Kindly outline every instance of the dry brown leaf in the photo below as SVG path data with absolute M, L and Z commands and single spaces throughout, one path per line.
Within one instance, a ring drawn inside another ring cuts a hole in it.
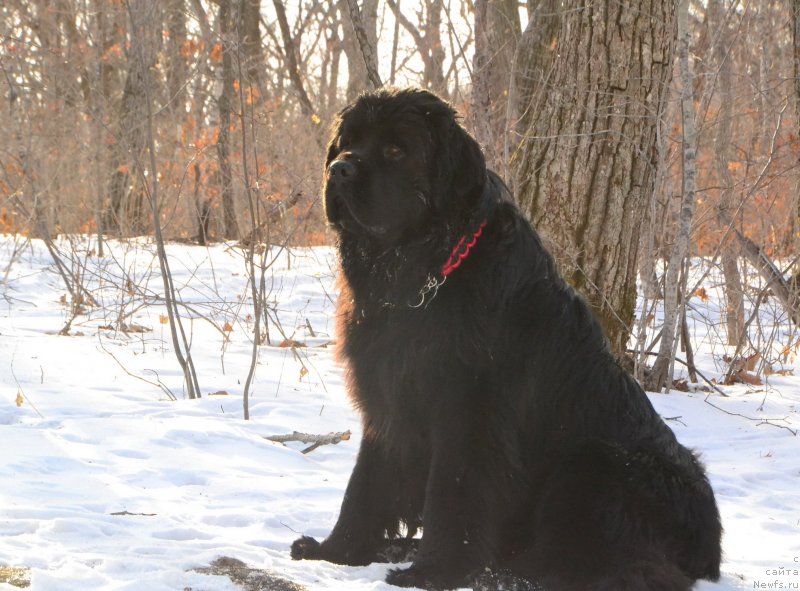
M 761 355 L 759 352 L 755 352 L 755 353 L 747 357 L 745 363 L 745 369 L 750 372 L 754 371 L 757 363 L 761 360 Z
M 226 321 L 223 326 L 222 329 L 223 332 L 231 332 L 233 331 L 233 327 L 230 323 Z
M 744 370 L 740 370 L 734 374 L 735 379 L 740 382 L 750 385 L 757 386 L 764 385 L 760 378 L 756 375 Z
M 675 390 L 685 392 L 689 392 L 690 390 L 687 379 L 678 379 L 672 381 L 672 388 Z
M 21 407 L 23 405 L 24 401 L 24 397 L 23 397 L 21 392 L 18 392 L 16 396 L 15 402 L 17 407 Z
M 305 343 L 291 339 L 284 339 L 278 346 L 281 348 L 302 348 L 307 347 Z
M 794 375 L 792 368 L 783 368 L 776 371 L 772 365 L 773 364 L 765 364 L 764 371 L 765 375 L 770 375 L 789 376 Z
M 694 296 L 698 297 L 704 302 L 708 301 L 709 297 L 704 287 L 699 287 L 694 291 Z
M 159 316 L 159 323 L 163 325 L 165 325 L 169 323 L 169 318 L 167 315 L 161 314 Z

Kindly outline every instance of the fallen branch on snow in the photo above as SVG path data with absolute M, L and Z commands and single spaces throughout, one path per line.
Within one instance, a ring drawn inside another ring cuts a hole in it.
M 342 441 L 350 440 L 351 434 L 351 430 L 344 431 L 346 432 L 332 433 L 324 435 L 300 433 L 295 431 L 291 434 L 268 436 L 264 436 L 264 438 L 277 443 L 284 443 L 292 441 L 297 441 L 303 443 L 312 443 L 309 447 L 303 449 L 301 453 L 305 454 L 309 453 L 322 445 L 331 444 L 335 445 Z

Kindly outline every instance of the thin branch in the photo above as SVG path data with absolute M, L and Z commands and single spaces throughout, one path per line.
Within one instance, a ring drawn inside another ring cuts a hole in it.
M 273 4 L 275 9 L 283 42 L 284 54 L 288 71 L 289 77 L 300 102 L 301 109 L 304 115 L 308 117 L 313 117 L 315 112 L 312 104 L 303 83 L 298 63 L 298 57 L 296 48 L 288 22 L 285 8 L 281 0 L 273 0 Z
M 103 352 L 109 355 L 127 375 L 150 385 L 158 388 L 164 392 L 171 401 L 176 401 L 177 397 L 161 382 L 153 382 L 131 372 L 125 366 L 114 354 L 103 345 L 100 333 L 98 331 L 98 340 L 100 348 Z
M 343 441 L 349 440 L 352 432 L 348 430 L 344 432 L 330 433 L 324 435 L 308 434 L 295 431 L 291 434 L 264 436 L 265 439 L 279 443 L 283 443 L 295 441 L 303 443 L 311 443 L 312 445 L 302 450 L 302 454 L 307 454 L 321 446 L 329 444 L 335 445 Z
M 786 425 L 775 424 L 773 421 L 778 421 L 787 422 L 788 417 L 778 418 L 770 418 L 750 417 L 746 415 L 727 410 L 714 404 L 709 401 L 710 394 L 705 397 L 704 401 L 714 408 L 728 415 L 743 418 L 749 421 L 758 422 L 756 426 L 764 424 L 788 430 L 793 436 L 797 436 L 798 432 Z
M 149 154 L 150 179 L 144 176 L 144 168 L 138 160 L 138 155 L 133 154 L 137 161 L 137 169 L 142 178 L 143 185 L 151 206 L 157 253 L 164 289 L 165 304 L 170 322 L 170 332 L 176 357 L 183 372 L 189 398 L 193 399 L 201 397 L 199 384 L 190 349 L 190 344 L 186 336 L 177 307 L 174 303 L 177 299 L 162 234 L 160 214 L 161 210 L 158 192 L 158 171 L 156 161 L 151 98 L 147 84 L 144 84 L 146 115 L 145 127 L 147 147 Z M 126 6 L 131 22 L 131 32 L 134 37 L 138 37 L 138 54 L 132 59 L 139 59 L 145 67 L 142 43 L 147 42 L 141 37 L 145 22 L 136 20 L 136 12 L 131 4 L 131 0 L 126 0 Z
M 373 90 L 383 86 L 378 70 L 376 52 L 366 33 L 358 4 L 356 0 L 347 0 L 351 22 L 356 36 L 365 65 L 368 78 Z

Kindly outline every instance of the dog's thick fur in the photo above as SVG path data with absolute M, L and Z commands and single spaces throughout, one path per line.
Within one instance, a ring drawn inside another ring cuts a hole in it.
M 599 325 L 586 303 L 563 281 L 537 235 L 510 200 L 502 182 L 486 168 L 479 146 L 461 127 L 451 106 L 424 90 L 400 90 L 364 95 L 340 114 L 327 156 L 325 198 L 328 220 L 338 233 L 343 286 L 339 301 L 341 353 L 348 368 L 350 393 L 363 418 L 363 440 L 335 528 L 323 543 L 304 536 L 292 545 L 292 557 L 358 565 L 386 559 L 387 551 L 417 549 L 411 567 L 390 571 L 386 581 L 403 587 L 448 588 L 472 584 L 488 571 L 508 573 L 548 590 L 673 591 L 689 589 L 696 578 L 719 578 L 721 523 L 712 490 L 697 456 L 681 445 L 654 410 L 642 389 L 611 357 Z M 443 284 L 426 290 L 462 236 L 472 236 L 481 220 L 488 222 L 469 253 Z M 410 540 L 422 528 L 421 541 Z

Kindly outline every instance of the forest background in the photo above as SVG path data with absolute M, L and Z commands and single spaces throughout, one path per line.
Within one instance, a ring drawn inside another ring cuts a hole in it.
M 455 0 L 270 0 L 9 0 L 0 7 L 0 88 L 5 100 L 0 112 L 0 231 L 45 239 L 55 259 L 63 256 L 52 241 L 58 236 L 96 235 L 99 255 L 105 239 L 141 236 L 200 243 L 227 240 L 251 249 L 253 288 L 257 297 L 257 243 L 297 246 L 330 244 L 320 199 L 322 165 L 329 127 L 337 111 L 363 91 L 385 85 L 426 87 L 452 102 L 485 149 L 489 164 L 507 180 L 522 208 L 543 235 L 568 280 L 585 295 L 599 315 L 614 351 L 653 390 L 669 386 L 678 349 L 693 370 L 685 323 L 687 303 L 705 289 L 687 280 L 691 257 L 702 257 L 724 279 L 725 309 L 719 335 L 731 349 L 723 382 L 757 380 L 796 353 L 795 325 L 800 317 L 794 275 L 798 244 L 800 91 L 798 47 L 800 0 L 711 0 L 695 1 Z M 777 350 L 752 334 L 759 303 L 769 298 L 779 300 L 792 333 Z M 86 302 L 73 267 L 64 273 L 75 312 Z M 646 298 L 641 317 L 633 318 L 637 294 Z M 649 310 L 647 302 L 663 302 L 663 317 Z M 651 330 L 653 338 L 630 339 Z

